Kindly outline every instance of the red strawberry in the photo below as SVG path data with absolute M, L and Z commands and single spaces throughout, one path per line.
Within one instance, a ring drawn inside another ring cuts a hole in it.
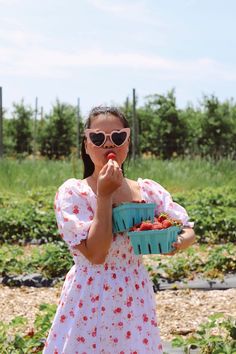
M 154 221 L 153 227 L 154 231 L 155 229 L 158 230 L 163 229 L 163 227 L 162 223 L 161 223 L 157 221 L 155 223 Z
M 115 160 L 116 158 L 116 154 L 111 152 L 111 154 L 110 152 L 107 156 L 108 161 L 110 159 Z
M 171 226 L 172 226 L 172 222 L 171 221 L 166 219 L 166 221 L 165 219 L 162 223 L 163 228 L 167 228 Z
M 140 227 L 140 231 L 151 230 L 153 229 L 153 224 L 150 222 L 145 221 L 147 222 L 142 222 Z
M 158 216 L 157 220 L 158 222 L 162 222 L 168 218 L 168 215 L 164 213 L 162 213 Z
M 135 225 L 128 230 L 130 231 L 139 231 L 139 225 Z

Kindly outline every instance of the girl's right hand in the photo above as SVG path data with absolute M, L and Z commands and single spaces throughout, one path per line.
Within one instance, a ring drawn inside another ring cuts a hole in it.
M 100 171 L 97 182 L 97 195 L 103 197 L 107 196 L 112 195 L 112 193 L 122 185 L 123 176 L 122 171 L 117 162 L 114 160 L 109 159 L 109 160 Z

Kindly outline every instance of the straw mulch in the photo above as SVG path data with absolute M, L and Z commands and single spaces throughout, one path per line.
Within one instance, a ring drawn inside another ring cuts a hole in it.
M 196 330 L 199 324 L 207 320 L 208 316 L 215 313 L 221 312 L 227 315 L 230 315 L 236 318 L 236 289 L 231 289 L 227 290 L 213 290 L 209 291 L 189 290 L 169 290 L 158 292 L 156 296 L 157 313 L 159 321 L 162 339 L 169 340 L 179 334 L 188 334 Z M 14 317 L 19 315 L 27 317 L 28 321 L 28 329 L 33 326 L 35 315 L 38 311 L 38 308 L 41 303 L 53 303 L 57 304 L 62 286 L 51 288 L 31 288 L 27 287 L 13 288 L 0 285 L 0 321 L 8 322 Z

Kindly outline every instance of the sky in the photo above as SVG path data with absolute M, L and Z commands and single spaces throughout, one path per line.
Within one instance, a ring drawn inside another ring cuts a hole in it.
M 199 105 L 203 95 L 216 95 L 221 101 L 232 98 L 236 93 L 236 0 L 49 0 L 0 0 L 0 85 L 3 91 L 3 105 L 9 114 L 12 109 L 13 102 L 19 103 L 23 99 L 26 104 L 34 107 L 37 96 L 38 106 L 43 108 L 45 113 L 49 112 L 58 98 L 61 102 L 76 105 L 79 97 L 81 113 L 86 116 L 91 108 L 99 104 L 118 105 L 123 104 L 128 96 L 132 100 L 132 89 L 136 90 L 139 106 L 143 105 L 147 96 L 153 94 L 165 94 L 174 88 L 178 107 L 183 109 L 190 103 L 195 107 Z

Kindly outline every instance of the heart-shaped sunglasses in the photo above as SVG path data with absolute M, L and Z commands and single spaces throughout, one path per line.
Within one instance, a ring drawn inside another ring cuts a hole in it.
M 118 147 L 122 146 L 128 139 L 130 135 L 130 128 L 124 128 L 120 130 L 115 130 L 108 134 L 103 131 L 96 129 L 85 129 L 85 135 L 94 146 L 100 147 L 104 144 L 107 138 L 108 137 L 113 144 Z

